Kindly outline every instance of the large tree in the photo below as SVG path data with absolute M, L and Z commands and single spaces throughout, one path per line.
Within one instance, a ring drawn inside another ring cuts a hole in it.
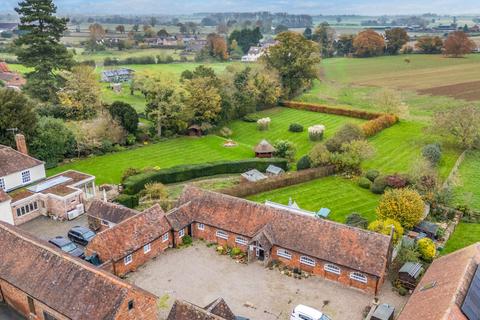
M 216 88 L 209 77 L 200 77 L 187 81 L 186 86 L 187 93 L 189 93 L 185 102 L 187 109 L 193 113 L 192 121 L 196 124 L 200 125 L 203 123 L 209 123 L 211 124 L 216 122 L 221 111 L 221 97 L 218 88 Z
M 282 85 L 284 97 L 291 98 L 305 89 L 311 86 L 313 80 L 318 78 L 318 66 L 321 60 L 319 53 L 320 49 L 317 43 L 306 39 L 300 34 L 293 32 L 284 32 L 277 36 L 276 40 L 279 42 L 277 45 L 270 47 L 269 51 L 263 58 L 268 67 L 275 69 L 279 74 Z
M 385 31 L 386 47 L 386 53 L 394 55 L 398 54 L 399 50 L 408 42 L 409 38 L 409 37 L 405 29 L 401 28 L 393 28 Z
M 472 53 L 476 46 L 474 42 L 467 36 L 465 32 L 461 31 L 455 31 L 450 34 L 444 43 L 444 54 L 454 57 L 461 57 L 467 54 Z
M 335 50 L 334 45 L 335 35 L 335 31 L 326 21 L 318 25 L 314 32 L 311 39 L 319 43 L 322 57 L 332 57 Z
M 13 147 L 15 146 L 14 133 L 17 132 L 23 133 L 26 137 L 27 141 L 31 141 L 31 139 L 34 135 L 37 123 L 37 118 L 34 109 L 34 104 L 23 94 L 12 89 L 0 89 L 0 144 L 8 145 Z
M 235 39 L 237 43 L 240 46 L 244 53 L 247 53 L 251 46 L 257 46 L 259 42 L 263 37 L 261 33 L 259 27 L 251 29 L 234 30 L 230 35 L 228 39 L 230 47 L 232 43 Z
M 465 106 L 463 107 L 456 107 L 445 111 L 437 112 L 434 116 L 433 123 L 431 127 L 431 131 L 453 138 L 464 148 L 471 148 L 480 141 L 480 112 L 479 108 L 472 106 Z
M 44 101 L 55 101 L 57 92 L 61 85 L 61 80 L 57 73 L 58 70 L 69 69 L 73 64 L 72 56 L 60 41 L 63 34 L 67 29 L 67 25 L 68 19 L 55 17 L 56 7 L 51 0 L 24 0 L 17 5 L 16 11 L 20 17 L 20 22 L 19 29 L 21 33 L 20 37 L 15 40 L 16 52 L 19 63 L 34 69 L 33 71 L 27 74 L 27 83 L 24 88 L 31 96 Z
M 341 35 L 335 43 L 335 48 L 338 56 L 350 56 L 354 51 L 353 43 L 355 36 L 353 35 Z
M 201 56 L 203 57 L 205 56 L 221 60 L 227 60 L 228 56 L 227 45 L 224 37 L 214 33 L 207 35 L 207 43 L 203 50 L 202 49 Z
M 355 51 L 355 55 L 359 57 L 369 57 L 382 55 L 384 51 L 385 45 L 383 37 L 372 29 L 368 29 L 359 33 L 354 39 L 353 44 Z
M 436 54 L 441 53 L 443 46 L 443 42 L 441 38 L 437 36 L 431 37 L 433 36 L 424 36 L 419 38 L 415 44 L 415 46 L 421 53 L 430 54 Z

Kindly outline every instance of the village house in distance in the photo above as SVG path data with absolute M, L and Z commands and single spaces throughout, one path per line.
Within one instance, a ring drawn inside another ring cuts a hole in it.
M 0 220 L 15 225 L 20 225 L 42 215 L 50 216 L 60 220 L 71 220 L 85 212 L 86 201 L 95 196 L 95 180 L 94 176 L 71 170 L 46 178 L 44 162 L 29 156 L 24 136 L 18 133 L 15 137 L 17 146 L 17 150 L 0 144 Z

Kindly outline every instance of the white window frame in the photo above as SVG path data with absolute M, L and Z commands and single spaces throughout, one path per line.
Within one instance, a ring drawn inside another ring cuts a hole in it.
M 216 233 L 216 237 L 227 240 L 228 238 L 228 233 L 226 231 L 222 230 L 217 230 Z
M 278 249 L 277 250 L 277 255 L 280 257 L 290 260 L 292 257 L 291 253 L 288 250 L 280 248 Z
M 341 274 L 341 268 L 333 264 L 328 263 L 324 265 L 324 270 L 331 273 L 339 275 Z
M 202 223 L 198 223 L 197 227 L 198 229 L 199 230 L 203 230 L 201 231 L 205 230 L 205 225 Z
M 301 256 L 299 260 L 300 262 L 300 263 L 313 267 L 317 266 L 316 265 L 316 260 L 308 256 Z
M 162 242 L 165 242 L 169 240 L 169 234 L 168 232 L 162 235 Z
M 124 265 L 127 265 L 133 262 L 133 258 L 132 254 L 130 254 L 124 257 Z
M 145 254 L 151 251 L 151 243 L 147 243 L 149 244 L 144 245 L 143 250 L 144 248 L 144 254 Z
M 21 172 L 22 183 L 25 184 L 31 182 L 31 177 L 30 170 L 26 170 L 26 171 Z
M 181 229 L 181 231 L 180 229 L 178 233 L 179 237 L 180 238 L 181 238 L 185 236 L 185 229 Z
M 368 281 L 368 280 L 367 276 L 359 272 L 351 272 L 349 276 L 350 278 L 350 279 L 363 283 L 367 283 Z
M 6 190 L 5 178 L 4 180 L 4 178 L 0 178 L 0 190 Z
M 242 245 L 246 245 L 244 246 L 248 245 L 248 240 L 245 238 L 241 236 L 236 236 L 235 241 L 236 243 Z

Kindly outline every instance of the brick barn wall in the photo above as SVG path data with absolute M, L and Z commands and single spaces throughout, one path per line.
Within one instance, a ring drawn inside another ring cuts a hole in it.
M 4 281 L 0 279 L 0 288 L 3 293 L 4 297 L 4 301 L 14 309 L 25 317 L 29 319 L 44 320 L 43 312 L 45 311 L 59 320 L 67 320 L 68 318 L 62 315 L 45 305 L 39 301 L 34 299 L 34 304 L 36 316 L 30 317 L 29 305 L 27 299 L 28 295 L 24 292 Z
M 355 271 L 357 271 L 343 266 L 337 265 L 340 269 L 340 275 L 325 271 L 324 266 L 330 262 L 321 260 L 310 256 L 307 256 L 315 260 L 315 267 L 304 264 L 300 262 L 300 258 L 303 254 L 290 250 L 286 250 L 292 255 L 291 260 L 277 255 L 277 249 L 283 249 L 277 246 L 272 246 L 271 259 L 276 260 L 289 267 L 290 268 L 298 268 L 302 270 L 325 278 L 331 280 L 336 281 L 348 286 L 360 289 L 368 293 L 375 294 L 378 278 L 361 272 L 363 274 L 367 277 L 367 283 L 363 283 L 350 278 L 350 273 Z
M 139 289 L 131 288 L 129 291 L 130 293 L 123 304 L 119 308 L 115 320 L 155 320 L 159 319 L 158 315 L 157 302 L 157 297 L 150 293 Z M 128 302 L 133 300 L 134 307 L 130 310 L 128 310 Z
M 134 271 L 139 267 L 147 262 L 151 259 L 157 256 L 162 253 L 172 245 L 172 237 L 169 231 L 169 239 L 163 243 L 162 237 L 159 238 L 151 242 L 151 249 L 148 253 L 144 253 L 144 248 L 143 246 L 136 251 L 132 254 L 133 258 L 132 262 L 126 265 L 123 258 L 117 261 L 113 262 L 113 268 L 116 276 L 123 276 L 128 273 Z
M 111 228 L 108 226 L 106 226 L 101 223 L 101 219 L 95 217 L 89 216 L 87 216 L 87 217 L 89 228 L 93 230 L 97 233 L 98 233 L 105 230 Z
M 198 223 L 192 223 L 192 233 L 193 233 L 192 237 L 198 239 L 203 239 L 211 243 L 218 243 L 219 245 L 231 247 L 236 247 L 240 248 L 243 252 L 247 252 L 248 248 L 248 243 L 247 245 L 243 245 L 235 242 L 237 236 L 240 236 L 247 240 L 247 244 L 250 240 L 250 238 L 224 230 L 228 235 L 228 239 L 220 238 L 216 236 L 216 230 L 223 230 L 208 225 L 204 225 L 204 230 L 198 229 Z

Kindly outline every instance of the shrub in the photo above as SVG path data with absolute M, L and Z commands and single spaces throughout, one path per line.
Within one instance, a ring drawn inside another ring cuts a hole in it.
M 403 235 L 404 231 L 403 227 L 401 225 L 398 221 L 391 219 L 386 219 L 384 220 L 376 220 L 369 224 L 368 229 L 368 230 L 372 231 L 386 235 L 391 235 L 392 225 L 394 229 L 393 240 L 396 245 Z
M 295 159 L 295 154 L 296 150 L 295 146 L 292 142 L 285 140 L 278 140 L 274 143 L 273 147 L 274 147 L 276 151 L 275 152 L 276 157 L 283 158 L 285 158 L 291 162 Z
M 346 217 L 346 223 L 347 225 L 360 228 L 365 229 L 368 227 L 368 220 L 360 215 L 359 213 L 352 213 Z
M 297 163 L 297 169 L 298 171 L 307 169 L 311 168 L 312 164 L 309 156 L 307 155 L 303 155 L 305 156 L 301 157 Z
M 149 183 L 145 184 L 145 189 L 140 193 L 142 197 L 145 196 L 152 200 L 163 200 L 168 198 L 168 191 L 166 187 L 161 183 Z
M 237 247 L 233 247 L 230 252 L 231 257 L 235 257 L 242 254 L 243 253 L 241 249 Z
M 125 206 L 129 208 L 133 208 L 137 207 L 139 203 L 139 199 L 138 196 L 134 195 L 133 195 L 122 194 L 115 198 L 115 202 Z
M 182 165 L 160 170 L 145 172 L 126 178 L 123 182 L 124 189 L 126 194 L 135 194 L 141 191 L 147 183 L 158 182 L 165 184 L 174 183 L 190 180 L 201 177 L 223 174 L 242 173 L 254 168 L 260 171 L 265 171 L 267 167 L 271 164 L 278 166 L 286 170 L 287 168 L 287 160 L 283 159 L 272 158 L 270 159 L 253 159 L 222 162 L 217 162 L 189 165 Z
M 408 289 L 407 289 L 402 286 L 398 288 L 398 292 L 400 296 L 404 296 L 408 293 Z
M 186 235 L 182 237 L 182 244 L 183 246 L 187 246 L 191 245 L 193 241 L 191 236 L 187 235 Z
M 435 143 L 436 144 L 429 144 L 424 147 L 422 151 L 422 153 L 423 157 L 427 159 L 433 166 L 437 165 L 441 159 L 442 153 L 441 148 L 439 144 Z
M 291 125 L 290 123 L 289 130 L 291 132 L 303 132 L 304 129 L 302 125 L 301 124 L 293 123 Z
M 390 175 L 386 177 L 387 185 L 389 187 L 396 189 L 404 188 L 408 185 L 409 185 L 408 177 L 404 175 L 394 174 L 395 175 Z
M 228 138 L 233 135 L 233 131 L 229 128 L 228 127 L 224 127 L 219 131 L 220 135 L 226 138 Z
M 390 127 L 397 123 L 399 120 L 397 116 L 392 114 L 383 114 L 377 118 L 369 121 L 365 123 L 362 125 L 362 129 L 366 137 L 371 137 L 385 129 Z
M 378 217 L 383 220 L 390 218 L 399 222 L 404 228 L 411 229 L 420 222 L 423 216 L 425 205 L 420 195 L 413 189 L 406 188 L 404 189 L 395 189 L 386 191 L 381 200 L 376 210 Z
M 436 254 L 436 247 L 434 243 L 431 239 L 427 238 L 423 238 L 417 241 L 417 245 L 418 253 L 419 251 L 421 257 L 424 261 L 431 262 L 435 256 Z
M 362 140 L 366 137 L 359 125 L 348 123 L 342 126 L 335 134 L 332 138 L 327 141 L 326 145 L 327 149 L 331 152 L 340 152 L 343 144 L 358 140 Z
M 372 184 L 372 183 L 369 179 L 365 177 L 361 177 L 358 182 L 358 185 L 362 188 L 366 189 L 370 189 Z
M 318 141 L 323 139 L 324 134 L 325 130 L 325 126 L 323 125 L 315 125 L 308 128 L 309 139 L 312 141 Z
M 116 101 L 107 108 L 113 118 L 118 121 L 123 128 L 128 132 L 132 134 L 135 134 L 138 128 L 139 117 L 136 111 L 130 104 L 120 101 Z
M 289 101 L 282 102 L 282 105 L 294 109 L 305 110 L 329 114 L 333 114 L 346 116 L 369 120 L 374 119 L 382 115 L 381 113 L 377 113 L 360 110 L 339 108 L 332 107 L 309 103 L 298 102 Z
M 268 117 L 264 118 L 262 118 L 257 121 L 257 126 L 258 130 L 263 131 L 264 131 L 268 130 L 271 122 L 271 119 Z
M 127 168 L 123 173 L 121 178 L 121 182 L 125 181 L 128 177 L 136 175 L 141 173 L 142 171 L 140 169 L 134 168 Z
M 371 191 L 376 194 L 383 194 L 388 185 L 387 181 L 387 177 L 383 176 L 378 176 L 374 181 L 372 185 L 371 186 Z
M 244 121 L 247 122 L 252 123 L 256 122 L 262 118 L 257 114 L 248 114 L 242 117 L 243 122 Z
M 379 171 L 375 170 L 368 170 L 365 175 L 365 177 L 371 181 L 372 182 L 374 182 L 376 178 L 380 175 Z
M 309 154 L 309 157 L 311 161 L 312 167 L 316 167 L 326 165 L 331 163 L 331 154 L 324 144 L 316 144 L 312 149 Z

